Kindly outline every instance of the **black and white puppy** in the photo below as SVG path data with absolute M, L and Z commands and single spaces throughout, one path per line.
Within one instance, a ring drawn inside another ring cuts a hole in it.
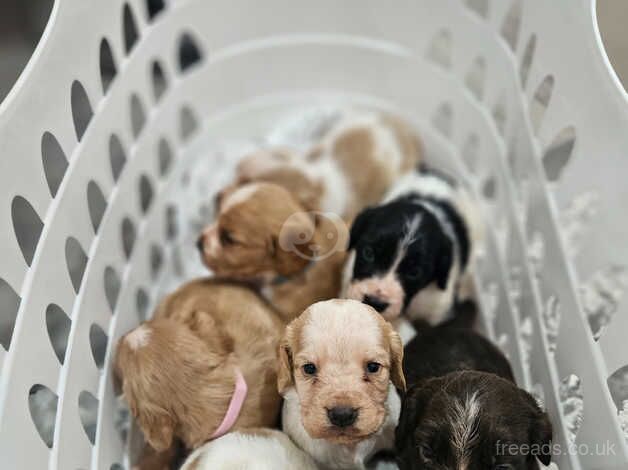
M 552 425 L 547 414 L 541 410 L 532 396 L 515 385 L 510 365 L 502 353 L 486 339 L 469 329 L 456 328 L 447 323 L 435 327 L 419 330 L 416 337 L 405 347 L 403 364 L 406 380 L 411 386 L 404 399 L 399 424 L 396 431 L 396 453 L 400 470 L 420 469 L 457 470 L 525 470 L 538 469 L 537 458 L 545 465 L 549 465 L 551 458 Z
M 368 208 L 357 216 L 351 228 L 349 248 L 351 252 L 347 262 L 345 274 L 345 296 L 371 305 L 386 319 L 394 323 L 403 313 L 412 321 L 421 320 L 434 325 L 444 320 L 455 301 L 468 297 L 472 288 L 468 267 L 473 257 L 482 232 L 471 196 L 458 184 L 442 174 L 423 169 L 400 178 L 382 205 Z

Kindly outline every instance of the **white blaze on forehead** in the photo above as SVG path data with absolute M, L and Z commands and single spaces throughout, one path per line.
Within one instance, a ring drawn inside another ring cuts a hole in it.
M 236 205 L 244 202 L 251 197 L 257 191 L 259 187 L 259 183 L 252 183 L 243 186 L 239 188 L 232 193 L 228 195 L 222 203 L 220 208 L 221 212 L 225 212 Z
M 125 341 L 132 350 L 136 350 L 147 345 L 150 339 L 152 332 L 150 328 L 145 325 L 142 325 L 126 335 Z
M 456 400 L 452 406 L 449 419 L 451 424 L 453 450 L 457 453 L 459 465 L 463 468 L 467 468 L 472 450 L 477 443 L 479 436 L 479 418 L 481 410 L 481 404 L 477 392 L 467 396 L 464 400 Z
M 353 300 L 337 300 L 318 302 L 309 308 L 309 316 L 302 330 L 302 337 L 304 348 L 309 353 L 342 357 L 351 352 L 360 351 L 371 352 L 379 347 L 383 340 L 383 333 L 377 320 L 378 314 L 371 308 L 360 302 Z

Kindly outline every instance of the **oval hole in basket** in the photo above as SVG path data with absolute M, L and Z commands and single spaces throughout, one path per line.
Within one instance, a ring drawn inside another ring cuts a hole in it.
M 139 186 L 140 204 L 142 212 L 146 213 L 150 207 L 153 199 L 154 193 L 150 180 L 148 176 L 144 174 L 142 174 L 139 179 Z
M 479 138 L 477 134 L 473 133 L 468 136 L 463 145 L 461 153 L 463 159 L 470 172 L 476 174 L 479 168 Z
M 89 392 L 84 390 L 79 393 L 78 403 L 80 420 L 84 431 L 90 442 L 93 445 L 95 441 L 98 417 L 98 409 L 99 401 L 94 395 Z
M 147 293 L 145 289 L 140 287 L 136 292 L 136 306 L 138 318 L 140 322 L 146 321 L 148 312 L 149 298 Z
M 134 245 L 136 238 L 136 232 L 135 227 L 133 223 L 129 217 L 125 217 L 122 222 L 121 228 L 122 244 L 124 254 L 128 261 L 129 257 L 130 258 Z
M 105 294 L 107 301 L 112 313 L 114 312 L 117 303 L 120 290 L 121 286 L 121 282 L 119 276 L 113 267 L 107 266 L 104 271 L 104 278 L 103 276 L 104 288 Z
M 155 60 L 152 65 L 151 72 L 153 91 L 155 101 L 159 101 L 165 92 L 168 85 L 166 77 L 162 67 L 159 61 Z
M 522 7 L 521 0 L 514 0 L 512 4 L 504 18 L 501 29 L 501 34 L 508 44 L 513 52 L 516 50 L 521 25 Z
M 12 202 L 11 208 L 13 227 L 19 245 L 27 265 L 31 266 L 37 245 L 40 238 L 43 227 L 43 223 L 31 204 L 23 196 L 15 196 Z
M 176 276 L 180 277 L 184 277 L 184 269 L 182 260 L 181 251 L 179 246 L 174 246 L 172 252 L 172 267 L 174 272 Z
M 628 418 L 628 408 L 625 407 L 628 403 L 628 364 L 621 367 L 615 371 L 608 377 L 607 382 L 612 399 L 617 407 L 618 411 L 626 411 L 626 418 Z
M 575 127 L 569 126 L 560 131 L 549 146 L 545 151 L 542 159 L 546 177 L 551 182 L 559 180 L 565 167 L 568 163 L 572 155 L 576 139 Z
M 153 20 L 165 7 L 164 0 L 146 0 L 146 4 L 147 12 L 149 20 Z
M 46 180 L 52 197 L 56 196 L 60 185 L 63 179 L 68 166 L 68 162 L 66 156 L 57 139 L 49 132 L 45 132 L 42 136 L 41 146 L 42 160 Z
M 0 312 L 3 312 L 0 316 L 0 343 L 5 350 L 9 350 L 13 333 L 18 312 L 21 301 L 21 297 L 16 292 L 4 279 L 0 278 Z
M 486 67 L 486 63 L 484 57 L 477 57 L 472 63 L 465 77 L 465 83 L 467 87 L 476 98 L 481 101 L 483 98 L 484 94 Z
M 170 168 L 172 161 L 172 151 L 166 139 L 164 138 L 160 138 L 158 146 L 158 160 L 159 172 L 160 176 L 165 176 Z
M 65 354 L 67 349 L 68 339 L 71 327 L 71 321 L 67 315 L 61 307 L 55 304 L 49 304 L 46 310 L 46 326 L 51 345 L 60 363 L 64 364 Z
M 620 304 L 628 286 L 628 271 L 625 266 L 617 265 L 612 265 L 597 270 L 590 274 L 587 280 L 581 283 L 579 290 L 580 302 L 588 321 L 594 341 L 598 341 L 608 326 L 619 309 Z M 584 221 L 580 223 L 585 223 L 589 221 Z
M 484 18 L 488 18 L 488 10 L 489 6 L 488 4 L 488 0 L 466 0 L 466 5 L 467 3 L 468 8 L 474 11 L 479 15 Z
M 177 237 L 178 233 L 178 223 L 177 221 L 178 211 L 176 207 L 172 205 L 166 206 L 166 238 L 169 240 L 173 240 Z
M 126 156 L 120 140 L 116 134 L 112 134 L 110 138 L 109 145 L 109 152 L 112 174 L 114 181 L 117 181 L 126 163 Z
M 96 324 L 92 324 L 90 328 L 89 337 L 90 345 L 94 361 L 97 367 L 100 369 L 103 367 L 107 348 L 108 338 L 104 331 L 100 326 Z
M 187 106 L 183 106 L 180 111 L 180 135 L 183 141 L 188 139 L 197 130 L 198 124 L 197 120 L 194 114 L 191 109 Z
M 202 60 L 202 54 L 194 38 L 188 33 L 183 33 L 179 40 L 179 68 L 181 72 L 184 72 Z
M 94 232 L 97 233 L 105 211 L 107 206 L 107 202 L 102 191 L 96 182 L 92 180 L 88 183 L 87 190 L 87 199 L 89 212 Z
M 128 3 L 125 3 L 123 7 L 123 32 L 124 38 L 125 50 L 127 54 L 132 50 L 138 39 L 138 31 L 136 22 L 132 11 Z
M 58 396 L 46 386 L 40 384 L 36 384 L 31 387 L 29 391 L 28 401 L 31 418 L 34 425 L 44 443 L 48 448 L 52 448 L 54 438 L 56 419 L 58 400 Z
M 137 94 L 132 94 L 130 101 L 130 107 L 131 127 L 133 135 L 136 139 L 138 137 L 144 127 L 146 120 L 146 116 L 143 104 Z
M 75 292 L 78 293 L 81 285 L 88 259 L 87 255 L 76 238 L 72 237 L 68 237 L 66 241 L 65 252 L 66 261 L 68 272 Z
M 159 273 L 163 264 L 163 252 L 161 248 L 157 245 L 153 244 L 150 249 L 150 259 L 151 277 L 155 280 Z
M 576 374 L 571 374 L 562 379 L 559 388 L 559 395 L 561 403 L 561 409 L 564 425 L 567 431 L 567 439 L 570 444 L 574 444 L 583 419 L 584 405 L 583 389 L 581 380 Z
M 532 34 L 529 39 L 525 47 L 520 67 L 520 78 L 523 88 L 525 89 L 527 82 L 531 66 L 534 56 L 536 45 L 536 35 Z
M 100 45 L 100 52 L 99 56 L 101 81 L 103 90 L 103 94 L 106 94 L 117 73 L 117 70 L 110 45 L 107 39 L 103 38 Z
M 80 142 L 93 116 L 92 108 L 86 92 L 82 84 L 77 79 L 72 83 L 71 92 L 71 106 L 74 125 L 77 138 Z
M 434 127 L 438 130 L 446 137 L 451 137 L 452 133 L 453 125 L 453 111 L 452 107 L 450 103 L 442 103 L 435 112 L 432 117 L 432 123 Z
M 119 464 L 115 463 L 111 465 L 110 470 L 125 470 L 123 466 Z
M 497 194 L 497 184 L 496 180 L 494 176 L 489 176 L 485 181 L 482 187 L 482 192 L 485 198 L 491 201 L 495 201 Z
M 506 98 L 504 93 L 501 93 L 492 111 L 492 115 L 498 132 L 504 138 L 505 132 L 507 115 L 506 117 Z
M 550 75 L 547 75 L 538 86 L 533 96 L 529 111 L 530 113 L 530 118 L 534 131 L 538 133 L 542 119 L 549 104 L 552 95 L 554 84 L 554 77 Z
M 436 33 L 428 47 L 427 54 L 427 58 L 434 63 L 446 69 L 450 68 L 452 64 L 452 39 L 451 32 L 445 29 L 442 29 Z

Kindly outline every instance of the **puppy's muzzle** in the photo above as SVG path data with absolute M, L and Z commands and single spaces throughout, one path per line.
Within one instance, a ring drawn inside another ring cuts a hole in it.
M 372 307 L 379 313 L 384 312 L 388 307 L 391 304 L 377 297 L 369 295 L 364 295 L 362 302 Z
M 350 426 L 356 422 L 358 415 L 358 411 L 356 408 L 344 406 L 338 406 L 327 410 L 327 415 L 330 422 L 332 425 L 342 428 Z

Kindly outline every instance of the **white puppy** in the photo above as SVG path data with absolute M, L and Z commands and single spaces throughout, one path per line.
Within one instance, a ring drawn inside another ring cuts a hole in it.
M 229 433 L 198 448 L 188 458 L 180 470 L 316 470 L 317 468 L 311 457 L 296 447 L 287 435 L 277 430 L 262 428 Z
M 393 449 L 394 433 L 400 410 L 400 399 L 396 389 L 405 390 L 405 382 L 402 370 L 403 349 L 399 335 L 373 308 L 357 301 L 336 299 L 315 303 L 288 325 L 280 347 L 280 361 L 278 379 L 279 391 L 284 396 L 283 429 L 303 449 L 327 469 L 363 469 L 370 458 L 380 450 Z

